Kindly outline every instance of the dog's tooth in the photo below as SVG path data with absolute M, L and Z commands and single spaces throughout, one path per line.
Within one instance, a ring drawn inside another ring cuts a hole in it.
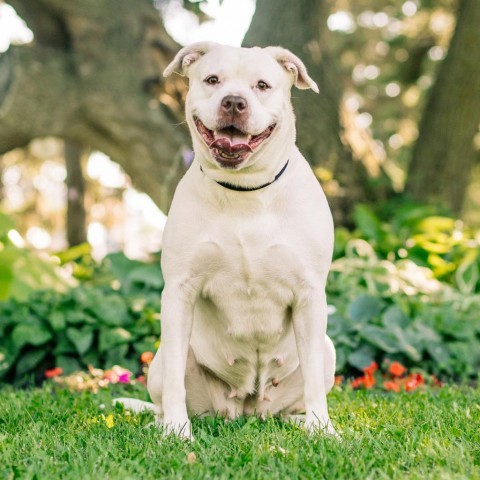
M 263 397 L 263 401 L 266 401 L 270 402 L 271 401 L 271 397 L 270 397 L 265 393 Z
M 228 394 L 228 399 L 232 399 L 237 397 L 238 393 L 238 391 L 236 389 L 232 389 L 229 395 Z
M 232 357 L 234 356 L 229 356 L 228 355 L 227 360 L 229 366 L 233 366 L 235 362 L 235 358 Z
M 272 378 L 272 385 L 273 387 L 277 387 L 279 384 L 279 380 L 278 378 L 274 378 L 273 380 Z
M 284 357 L 282 356 L 280 356 L 275 359 L 278 367 L 281 367 L 284 363 Z

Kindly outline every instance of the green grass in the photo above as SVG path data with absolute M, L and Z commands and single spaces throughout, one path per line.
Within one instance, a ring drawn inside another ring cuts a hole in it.
M 96 395 L 89 393 L 73 393 L 47 386 L 40 389 L 21 391 L 5 388 L 0 391 L 0 478 L 81 479 L 242 478 L 269 479 L 302 478 L 352 479 L 357 478 L 388 479 L 480 479 L 480 388 L 448 387 L 409 394 L 386 394 L 379 392 L 355 392 L 348 389 L 337 390 L 329 395 L 331 417 L 342 437 L 342 442 L 319 435 L 309 436 L 297 427 L 272 419 L 263 422 L 250 418 L 227 423 L 219 419 L 195 420 L 192 427 L 197 440 L 192 444 L 169 437 L 165 438 L 154 428 L 143 428 L 150 421 L 149 414 L 127 415 L 120 407 L 110 408 L 111 397 L 119 392 L 103 391 Z M 106 417 L 112 413 L 115 424 L 107 428 Z M 119 393 L 139 396 L 139 390 Z M 188 455 L 195 454 L 196 460 L 189 464 Z

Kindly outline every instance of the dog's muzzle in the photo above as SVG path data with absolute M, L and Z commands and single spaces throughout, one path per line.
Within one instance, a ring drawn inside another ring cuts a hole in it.
M 198 117 L 194 117 L 196 128 L 203 140 L 210 150 L 213 157 L 223 168 L 235 168 L 239 165 L 265 141 L 269 138 L 275 128 L 276 124 L 271 125 L 258 135 L 252 135 L 239 128 L 242 122 L 236 116 L 232 116 L 228 122 L 224 119 L 220 120 L 217 129 L 213 130 L 208 129 Z M 226 102 L 222 109 L 236 110 L 239 108 L 249 109 L 245 101 L 244 107 L 239 105 L 238 97 L 231 96 L 232 98 Z M 225 97 L 225 101 L 229 97 Z

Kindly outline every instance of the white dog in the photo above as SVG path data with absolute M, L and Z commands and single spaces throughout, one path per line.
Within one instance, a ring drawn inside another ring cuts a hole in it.
M 310 431 L 321 430 L 335 435 L 328 415 L 326 395 L 334 383 L 335 351 L 331 340 L 326 336 L 327 312 L 325 285 L 331 261 L 333 241 L 332 217 L 324 194 L 310 167 L 295 145 L 295 124 L 290 98 L 291 86 L 319 91 L 302 62 L 289 51 L 279 47 L 257 48 L 236 48 L 203 41 L 183 48 L 164 72 L 164 77 L 176 72 L 189 77 L 189 90 L 186 101 L 186 117 L 193 140 L 195 160 L 177 187 L 163 238 L 162 267 L 166 283 L 162 298 L 162 343 L 149 369 L 148 390 L 166 430 L 191 439 L 190 414 L 220 414 L 230 418 L 243 414 L 272 415 L 291 415 L 305 411 L 305 427 Z

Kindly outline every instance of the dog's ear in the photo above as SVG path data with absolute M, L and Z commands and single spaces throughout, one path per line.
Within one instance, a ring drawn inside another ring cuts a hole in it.
M 183 48 L 179 51 L 173 60 L 165 69 L 163 73 L 163 77 L 168 77 L 174 72 L 176 72 L 183 76 L 187 75 L 187 68 L 191 65 L 203 55 L 217 46 L 219 45 L 214 42 L 197 42 Z
M 292 73 L 294 79 L 293 84 L 300 89 L 307 89 L 311 88 L 314 92 L 319 93 L 319 89 L 314 80 L 310 77 L 304 64 L 297 56 L 285 48 L 273 46 L 274 47 L 266 47 L 264 50 L 274 57 L 288 72 Z

